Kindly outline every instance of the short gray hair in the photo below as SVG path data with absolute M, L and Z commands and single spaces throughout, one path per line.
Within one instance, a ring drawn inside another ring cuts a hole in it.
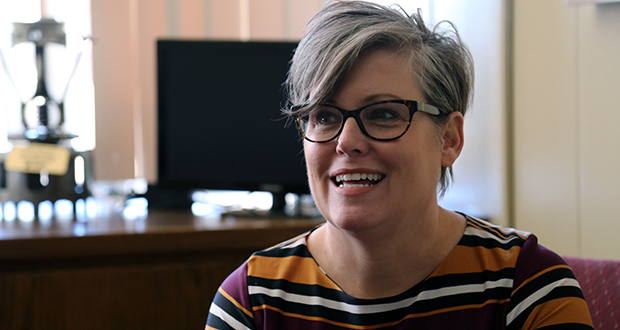
M 426 102 L 439 108 L 446 114 L 456 111 L 465 114 L 472 98 L 474 77 L 473 60 L 468 48 L 462 41 L 455 27 L 451 22 L 443 21 L 431 29 L 426 26 L 419 11 L 409 16 L 404 10 L 384 6 L 364 1 L 347 1 L 332 1 L 322 8 L 307 24 L 305 34 L 294 54 L 285 86 L 288 101 L 283 113 L 291 116 L 302 115 L 307 107 L 326 103 L 338 89 L 349 70 L 362 53 L 375 49 L 389 49 L 408 54 L 411 59 L 411 66 Z M 441 175 L 438 184 L 438 192 L 442 195 L 446 191 L 452 177 L 452 168 L 442 167 Z M 447 115 L 435 119 L 435 123 L 438 128 L 446 119 Z M 449 30 L 440 29 L 443 23 L 449 25 Z

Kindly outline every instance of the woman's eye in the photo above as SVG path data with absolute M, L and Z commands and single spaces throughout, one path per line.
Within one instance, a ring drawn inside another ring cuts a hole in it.
M 402 119 L 402 118 L 398 112 L 391 109 L 387 109 L 381 108 L 383 109 L 374 109 L 371 113 L 368 119 L 373 120 L 382 121 L 397 120 Z
M 324 111 L 318 111 L 314 116 L 313 115 L 315 124 L 322 125 L 332 124 L 338 121 L 336 117 L 333 113 Z

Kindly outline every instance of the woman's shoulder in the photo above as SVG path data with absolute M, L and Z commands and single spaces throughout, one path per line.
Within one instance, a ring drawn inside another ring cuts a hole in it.
M 299 235 L 277 244 L 267 248 L 256 252 L 250 257 L 250 261 L 254 257 L 261 257 L 265 256 L 272 257 L 284 257 L 291 256 L 295 255 L 303 257 L 310 257 L 310 255 L 307 246 L 307 238 L 316 228 L 309 231 L 303 233 Z
M 467 227 L 460 243 L 462 245 L 484 247 L 487 252 L 492 251 L 510 251 L 510 255 L 518 256 L 515 262 L 522 264 L 532 261 L 536 261 L 538 265 L 542 265 L 551 266 L 559 264 L 565 264 L 562 258 L 552 251 L 540 244 L 536 235 L 529 232 L 495 224 L 490 222 L 473 217 L 465 215 L 467 222 Z
M 533 235 L 532 233 L 492 223 L 487 221 L 463 214 L 467 221 L 466 229 L 464 235 L 464 239 L 469 239 L 484 245 L 495 245 L 496 247 L 509 248 L 515 245 L 523 245 L 528 238 Z
M 315 269 L 317 266 L 307 246 L 307 238 L 313 230 L 311 230 L 278 244 L 257 252 L 253 253 L 247 261 L 247 275 L 256 278 L 273 278 L 282 277 L 282 279 L 287 279 L 284 277 L 301 272 L 308 272 Z
M 538 244 L 538 238 L 532 233 L 496 224 L 470 216 L 464 215 L 467 220 L 467 225 L 462 237 L 458 244 L 441 266 L 440 269 L 442 274 L 459 273 L 484 273 L 500 271 L 511 273 L 510 277 L 525 273 L 529 274 L 546 268 L 564 264 L 563 260 L 553 252 Z M 464 260 L 469 261 L 464 264 Z
M 259 280 L 274 278 L 278 276 L 278 271 L 287 274 L 286 269 L 297 268 L 304 265 L 303 259 L 308 264 L 307 260 L 313 260 L 306 246 L 306 237 L 312 232 L 310 231 L 260 251 L 255 252 L 224 280 L 220 288 L 234 297 L 247 297 L 248 285 Z

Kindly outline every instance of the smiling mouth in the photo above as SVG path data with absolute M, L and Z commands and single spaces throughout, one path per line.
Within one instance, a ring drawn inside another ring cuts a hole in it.
M 375 185 L 379 182 L 386 176 L 382 174 L 356 173 L 352 173 L 348 174 L 341 174 L 331 178 L 337 186 L 343 188 L 347 188 L 370 187 Z

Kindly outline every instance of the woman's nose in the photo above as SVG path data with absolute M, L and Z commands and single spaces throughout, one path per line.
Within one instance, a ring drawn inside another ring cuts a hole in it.
M 348 118 L 345 122 L 341 133 L 337 139 L 337 152 L 341 154 L 347 154 L 351 155 L 356 154 L 365 154 L 368 150 L 368 138 L 363 133 L 354 118 Z

